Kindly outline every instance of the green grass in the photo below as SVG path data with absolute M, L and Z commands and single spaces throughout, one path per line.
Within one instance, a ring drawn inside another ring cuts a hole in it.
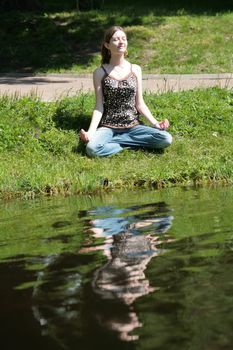
M 59 194 L 90 193 L 121 188 L 159 188 L 165 186 L 171 186 L 216 183 L 233 184 L 233 142 L 232 138 L 233 128 L 233 92 L 226 89 L 213 88 L 180 92 L 169 92 L 161 95 L 145 94 L 145 100 L 155 116 L 159 119 L 166 117 L 171 121 L 170 131 L 174 138 L 173 145 L 163 152 L 134 151 L 126 150 L 115 156 L 107 158 L 90 159 L 85 155 L 83 143 L 79 142 L 77 134 L 81 127 L 88 127 L 91 113 L 94 103 L 94 96 L 90 94 L 81 94 L 75 97 L 68 97 L 55 102 L 46 103 L 35 97 L 13 98 L 3 96 L 0 100 L 0 194 L 1 198 L 22 197 L 29 198 L 39 195 L 54 195 Z
M 71 5 L 69 1 L 69 11 L 57 12 L 50 6 L 47 10 L 34 12 L 1 12 L 0 17 L 1 22 L 0 39 L 1 43 L 0 54 L 1 65 L 0 72 L 39 72 L 43 73 L 62 72 L 76 73 L 91 72 L 100 64 L 99 48 L 104 30 L 111 25 L 116 24 L 123 26 L 128 34 L 129 42 L 129 59 L 133 62 L 143 65 L 143 73 L 218 73 L 231 72 L 233 67 L 233 19 L 232 6 L 229 1 L 223 1 L 223 6 L 217 1 L 190 1 L 188 5 L 184 0 L 174 2 L 170 1 L 133 1 L 127 0 L 113 5 L 111 1 L 105 1 L 101 9 L 82 12 L 70 9 Z

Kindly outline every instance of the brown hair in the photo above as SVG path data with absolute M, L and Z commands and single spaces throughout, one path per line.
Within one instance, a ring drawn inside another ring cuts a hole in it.
M 124 32 L 123 28 L 119 26 L 112 26 L 105 31 L 103 39 L 101 46 L 101 55 L 102 57 L 101 62 L 102 64 L 107 63 L 111 62 L 110 61 L 111 56 L 110 51 L 106 48 L 104 44 L 110 42 L 110 40 L 114 34 L 115 32 L 119 30 Z

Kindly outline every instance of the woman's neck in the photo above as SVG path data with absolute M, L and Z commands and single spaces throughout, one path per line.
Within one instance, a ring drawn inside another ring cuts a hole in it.
M 110 65 L 115 66 L 123 67 L 127 61 L 125 60 L 124 56 L 119 56 L 121 57 L 111 57 L 110 62 L 109 61 Z

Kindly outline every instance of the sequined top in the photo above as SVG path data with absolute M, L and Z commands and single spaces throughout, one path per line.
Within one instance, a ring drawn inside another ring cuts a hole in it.
M 105 126 L 113 128 L 129 128 L 139 124 L 139 114 L 137 110 L 135 105 L 135 101 L 137 89 L 137 78 L 131 69 L 130 74 L 126 78 L 122 80 L 118 80 L 112 77 L 107 73 L 106 69 L 102 65 L 105 75 L 102 80 L 102 87 L 104 102 L 104 108 L 100 126 Z

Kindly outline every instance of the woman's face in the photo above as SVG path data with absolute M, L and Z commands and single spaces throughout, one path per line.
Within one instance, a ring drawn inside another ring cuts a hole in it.
M 105 43 L 105 45 L 111 52 L 111 54 L 124 53 L 127 49 L 128 44 L 126 35 L 123 31 L 119 30 L 117 30 L 113 35 L 111 38 L 109 43 Z

